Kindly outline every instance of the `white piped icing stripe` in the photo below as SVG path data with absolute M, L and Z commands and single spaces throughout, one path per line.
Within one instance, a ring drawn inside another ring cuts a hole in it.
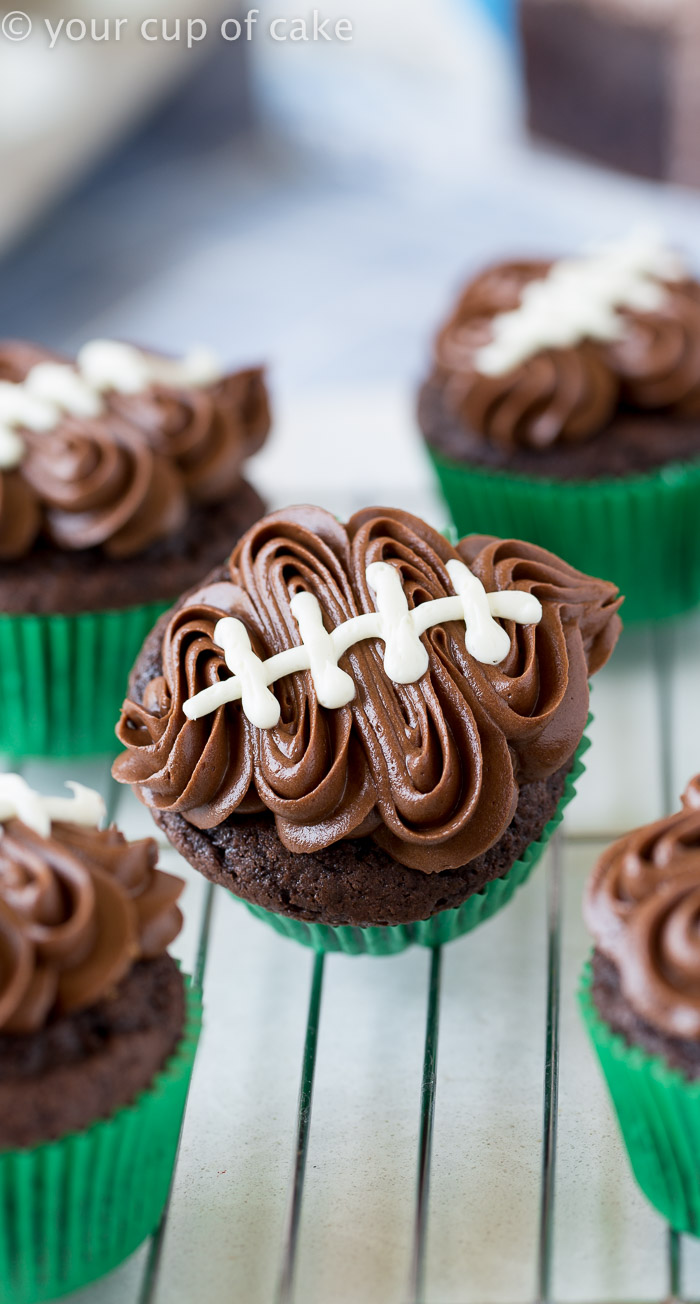
M 330 632 L 324 628 L 322 610 L 314 594 L 298 592 L 290 603 L 303 642 L 263 661 L 253 651 L 247 629 L 236 617 L 223 617 L 214 628 L 214 642 L 221 647 L 232 677 L 203 689 L 182 705 L 187 719 L 197 720 L 228 703 L 240 700 L 245 716 L 258 728 L 272 728 L 280 721 L 280 706 L 269 686 L 279 678 L 301 670 L 310 670 L 319 704 L 333 710 L 352 702 L 356 690 L 352 677 L 338 666 L 338 659 L 355 643 L 375 637 L 385 642 L 384 668 L 391 681 L 402 684 L 417 682 L 428 669 L 429 655 L 419 636 L 433 626 L 457 619 L 466 621 L 466 646 L 472 657 L 486 664 L 499 664 L 508 654 L 511 639 L 495 618 L 509 619 L 521 624 L 537 624 L 542 617 L 542 607 L 536 596 L 515 589 L 487 594 L 478 578 L 460 561 L 452 558 L 446 565 L 456 595 L 435 599 L 410 610 L 397 568 L 381 561 L 367 566 L 367 581 L 374 594 L 376 610 L 345 621 Z
M 24 426 L 36 430 L 48 430 L 56 421 L 56 408 L 54 404 L 49 404 L 44 397 L 37 396 L 26 383 L 21 385 L 6 381 L 0 381 L 0 421 L 3 426 Z
M 299 592 L 293 597 L 290 606 L 299 628 L 303 646 L 308 654 L 309 667 L 319 703 L 323 706 L 333 709 L 348 703 L 355 697 L 355 685 L 351 677 L 337 665 L 339 655 L 332 634 L 325 630 L 321 607 L 314 595 L 307 592 Z
M 621 337 L 625 329 L 624 320 L 616 310 L 625 307 L 642 311 L 653 311 L 663 305 L 667 293 L 662 282 L 680 279 L 685 273 L 680 260 L 663 244 L 655 233 L 645 229 L 632 233 L 626 240 L 606 246 L 588 256 L 556 262 L 546 276 L 525 286 L 519 306 L 514 310 L 497 315 L 492 322 L 492 340 L 475 353 L 474 365 L 481 374 L 494 376 L 504 374 L 547 347 L 573 347 L 586 338 L 609 342 Z
M 18 389 L 23 388 L 33 396 L 44 402 L 51 414 L 55 425 L 57 413 L 65 412 L 79 417 L 90 418 L 98 416 L 104 407 L 99 394 L 94 390 L 81 374 L 69 366 L 52 362 L 43 362 L 30 369 L 23 386 L 14 386 Z
M 209 385 L 222 378 L 222 369 L 219 359 L 207 349 L 195 348 L 180 359 L 171 359 L 145 352 L 123 342 L 107 340 L 94 340 L 84 345 L 77 356 L 77 367 L 84 378 L 97 393 L 111 390 L 126 393 L 137 393 L 153 384 L 177 387 L 197 387 Z
M 398 570 L 387 563 L 377 562 L 367 567 L 366 574 L 367 581 L 375 596 L 375 606 L 379 617 L 377 634 L 384 641 L 385 647 L 383 662 L 386 673 L 393 682 L 404 684 L 415 682 L 428 670 L 429 657 L 414 624 Z
M 0 824 L 16 817 L 40 836 L 49 837 L 52 821 L 62 821 L 89 827 L 98 827 L 105 816 L 105 804 L 99 793 L 76 782 L 67 782 L 65 786 L 73 791 L 71 798 L 44 796 L 30 787 L 22 777 L 16 774 L 1 774 L 0 779 Z
M 19 464 L 24 452 L 24 442 L 16 429 L 21 427 L 40 432 L 55 429 L 64 414 L 85 418 L 97 418 L 104 410 L 103 394 L 111 390 L 128 394 L 141 392 L 153 383 L 174 387 L 199 387 L 214 383 L 222 377 L 223 369 L 214 354 L 203 348 L 194 349 L 180 360 L 159 357 L 117 341 L 95 340 L 85 345 L 78 355 L 76 365 L 48 362 L 36 364 L 21 383 L 0 382 L 0 469 L 10 469 Z

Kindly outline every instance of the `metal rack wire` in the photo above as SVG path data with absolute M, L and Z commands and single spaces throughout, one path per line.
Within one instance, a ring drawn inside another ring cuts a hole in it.
M 547 984 L 545 1018 L 545 1055 L 543 1077 L 542 1130 L 543 1143 L 539 1205 L 539 1225 L 536 1275 L 537 1291 L 533 1304 L 555 1304 L 552 1287 L 559 1072 L 562 838 L 558 833 L 553 840 L 547 873 Z M 419 1129 L 412 1254 L 407 1276 L 406 1304 L 426 1304 L 425 1275 L 433 1130 L 437 1084 L 442 947 L 432 950 L 429 973 L 422 1078 L 420 1085 Z M 313 959 L 301 1070 L 287 1222 L 274 1304 L 295 1304 L 295 1274 L 299 1245 L 306 1164 L 312 1120 L 313 1093 L 326 957 L 318 952 Z M 170 1202 L 170 1196 L 159 1227 L 151 1241 L 139 1295 L 139 1304 L 154 1304 Z M 667 1250 L 668 1304 L 682 1300 L 682 1241 L 678 1234 L 669 1228 Z M 208 884 L 202 912 L 194 980 L 202 986 L 211 924 L 215 888 Z
M 560 955 L 561 937 L 561 838 L 555 835 L 548 873 L 548 942 L 545 1057 L 543 1093 L 543 1152 L 541 1177 L 536 1304 L 551 1304 L 554 1191 L 556 1155 L 559 1058 Z M 429 974 L 422 1078 L 420 1088 L 420 1116 L 412 1255 L 408 1275 L 407 1304 L 425 1304 L 425 1265 L 434 1115 L 437 1085 L 442 947 L 432 950 Z M 314 1075 L 325 958 L 319 953 L 314 960 L 298 1107 L 297 1135 L 288 1228 L 275 1304 L 292 1304 L 294 1297 L 294 1272 L 297 1254 L 306 1157 L 310 1130 Z M 677 1238 L 673 1242 L 676 1258 L 679 1253 Z
M 657 692 L 658 723 L 661 746 L 661 768 L 662 806 L 664 814 L 672 812 L 674 805 L 673 782 L 673 719 L 671 697 L 671 668 L 673 654 L 674 636 L 673 626 L 666 626 L 662 636 L 658 629 L 653 630 L 652 644 Z M 674 1229 L 668 1228 L 667 1263 L 668 1291 L 670 1304 L 682 1300 L 682 1239 Z
M 176 1156 L 165 1206 L 159 1225 L 151 1238 L 138 1299 L 140 1304 L 149 1304 L 155 1298 L 172 1195 L 176 1177 L 184 1115 Z M 193 986 L 202 992 L 203 988 L 212 919 L 215 888 L 213 884 L 207 883 L 205 890 L 195 963 L 192 978 Z
M 547 976 L 545 1050 L 543 1081 L 542 1132 L 543 1142 L 540 1192 L 535 1304 L 554 1304 L 552 1280 L 559 1073 L 559 1022 L 561 981 L 561 904 L 562 836 L 558 834 L 554 837 L 549 860 L 547 888 Z M 424 1288 L 433 1128 L 436 1094 L 440 1012 L 441 946 L 432 951 L 428 984 L 426 1024 L 420 1100 L 420 1118 L 412 1254 L 408 1278 L 407 1304 L 426 1304 Z M 294 1272 L 297 1255 L 306 1158 L 311 1120 L 314 1075 L 325 958 L 319 954 L 314 959 L 298 1106 L 297 1134 L 287 1235 L 275 1304 L 294 1304 Z M 669 1227 L 667 1245 L 668 1304 L 682 1301 L 682 1239 Z M 670 775 L 664 785 L 670 794 Z
M 542 1130 L 543 1143 L 540 1190 L 535 1304 L 554 1304 L 552 1280 L 559 1071 L 562 837 L 558 833 L 553 840 L 547 873 L 547 979 L 545 1021 L 545 1055 L 543 1075 Z M 437 1085 L 442 947 L 432 950 L 429 970 L 422 1077 L 420 1085 L 419 1130 L 412 1253 L 407 1275 L 406 1304 L 425 1304 L 425 1270 L 434 1115 Z M 299 1245 L 305 1174 L 312 1119 L 313 1094 L 326 958 L 319 952 L 313 957 L 306 1028 L 303 1049 L 287 1223 L 274 1304 L 293 1304 L 295 1297 L 295 1274 Z M 159 1227 L 151 1240 L 138 1299 L 140 1304 L 154 1304 L 170 1205 L 170 1194 Z M 202 909 L 194 981 L 202 987 L 210 934 L 214 893 L 218 890 L 208 883 Z M 668 1302 L 681 1301 L 682 1239 L 670 1228 L 668 1236 Z

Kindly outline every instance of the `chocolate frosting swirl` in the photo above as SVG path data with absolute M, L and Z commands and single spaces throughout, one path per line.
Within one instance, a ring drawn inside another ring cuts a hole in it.
M 506 448 L 519 444 L 544 449 L 557 440 L 585 439 L 608 422 L 618 401 L 619 383 L 608 366 L 602 346 L 588 340 L 572 348 L 547 348 L 503 375 L 491 376 L 477 371 L 476 353 L 491 340 L 493 317 L 516 308 L 525 285 L 544 276 L 552 264 L 539 261 L 505 263 L 490 268 L 465 289 L 450 320 L 438 336 L 436 347 L 436 377 L 444 384 L 446 403 L 468 426 L 496 445 Z
M 229 376 L 206 388 L 194 388 L 184 391 L 156 385 L 138 395 L 110 394 L 110 407 L 143 433 L 153 448 L 173 461 L 180 472 L 190 497 L 197 502 L 215 502 L 226 498 L 239 482 L 242 463 L 262 445 L 270 427 L 270 413 L 262 369 L 253 368 Z
M 100 831 L 66 823 L 53 823 L 50 837 L 44 838 L 15 818 L 0 830 L 0 1030 L 13 1033 L 33 1033 L 55 1015 L 86 1008 L 111 992 L 137 960 L 159 956 L 181 929 L 182 917 L 176 904 L 184 885 L 181 880 L 156 869 L 157 847 L 153 838 L 130 843 L 114 828 Z
M 123 557 L 141 552 L 157 539 L 178 531 L 186 519 L 187 503 L 180 477 L 168 458 L 157 454 L 127 425 L 113 420 L 89 421 L 66 417 L 54 432 L 26 434 L 28 449 L 20 471 L 43 507 L 45 534 L 63 549 L 83 549 L 101 545 L 108 556 Z
M 423 522 L 399 510 L 366 509 L 343 526 L 321 508 L 299 507 L 265 517 L 242 538 L 224 575 L 188 596 L 169 618 L 162 639 L 162 672 L 124 704 L 118 734 L 127 751 L 114 763 L 115 778 L 133 785 L 142 801 L 160 811 L 178 813 L 197 828 L 212 828 L 233 815 L 270 810 L 282 843 L 293 852 L 311 853 L 346 837 L 371 836 L 400 863 L 429 873 L 463 865 L 495 843 L 513 817 L 520 783 L 551 775 L 574 754 L 587 719 L 589 677 L 608 659 L 620 630 L 616 587 L 585 577 L 540 547 L 474 536 L 454 547 Z M 505 623 L 512 643 L 508 657 L 496 667 L 479 663 L 466 651 L 464 623 L 450 621 L 423 634 L 430 668 L 418 682 L 402 686 L 388 679 L 377 639 L 355 644 L 339 661 L 356 682 L 356 696 L 349 705 L 332 711 L 320 707 L 308 672 L 289 675 L 274 686 L 282 712 L 278 727 L 262 730 L 252 725 L 236 702 L 193 722 L 184 717 L 183 701 L 229 673 L 212 633 L 220 616 L 234 614 L 246 624 L 255 651 L 264 658 L 300 642 L 289 602 L 300 589 L 316 595 L 328 628 L 375 607 L 365 574 L 370 563 L 387 560 L 398 568 L 410 607 L 453 592 L 445 563 L 452 558 L 467 562 L 488 591 L 514 587 L 535 594 L 545 609 L 539 626 Z
M 669 409 L 683 415 L 696 416 L 700 413 L 700 286 L 692 280 L 666 286 L 666 300 L 663 306 L 653 312 L 631 312 L 623 310 L 626 325 L 623 338 L 608 347 L 611 364 L 622 382 L 622 395 L 626 402 L 640 409 Z
M 491 267 L 466 287 L 447 323 L 437 335 L 432 382 L 442 388 L 446 405 L 471 432 L 504 449 L 522 446 L 543 450 L 556 442 L 590 439 L 608 425 L 621 404 L 638 409 L 669 409 L 680 415 L 697 416 L 700 411 L 700 285 L 694 281 L 664 282 L 665 304 L 653 312 L 619 308 L 624 328 L 620 339 L 608 344 L 587 339 L 572 347 L 544 348 L 507 372 L 496 375 L 481 374 L 476 364 L 478 351 L 493 340 L 493 318 L 518 307 L 525 286 L 544 277 L 553 264 L 540 261 L 506 262 Z
M 34 543 L 41 527 L 41 511 L 38 497 L 33 489 L 17 470 L 0 472 L 0 560 L 14 559 L 28 552 Z
M 681 811 L 631 833 L 615 842 L 599 860 L 588 887 L 585 906 L 586 920 L 599 948 L 617 967 L 622 993 L 636 1013 L 662 1033 L 691 1040 L 700 1040 L 700 774 L 687 787 Z
M 42 533 L 59 548 L 76 551 L 100 546 L 107 555 L 120 558 L 137 555 L 158 541 L 180 531 L 192 504 L 220 501 L 228 497 L 240 481 L 242 462 L 262 444 L 269 429 L 270 415 L 262 370 L 251 369 L 228 376 L 211 386 L 181 390 L 154 384 L 140 394 L 107 393 L 104 412 L 98 418 L 86 419 L 66 415 L 54 429 L 44 432 L 21 431 L 27 450 L 18 469 L 0 473 L 0 560 L 25 556 Z M 20 383 L 35 364 L 46 361 L 66 363 L 66 359 L 33 345 L 12 341 L 0 344 L 0 379 Z

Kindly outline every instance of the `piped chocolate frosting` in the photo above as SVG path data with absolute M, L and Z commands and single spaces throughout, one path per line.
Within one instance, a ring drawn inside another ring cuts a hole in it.
M 428 383 L 441 389 L 446 407 L 472 435 L 503 450 L 521 447 L 544 451 L 556 443 L 569 444 L 594 438 L 620 413 L 667 412 L 679 418 L 696 418 L 700 413 L 700 284 L 664 261 L 669 254 L 652 246 L 636 282 L 628 273 L 636 246 L 622 245 L 590 264 L 589 299 L 582 311 L 580 289 L 586 290 L 586 279 L 575 263 L 531 260 L 503 262 L 490 267 L 465 287 L 452 314 L 437 336 L 433 371 Z M 620 263 L 628 281 L 615 298 L 616 276 L 620 281 Z M 503 350 L 498 331 L 512 346 Z M 529 332 L 532 344 L 518 348 Z M 560 323 L 553 335 L 546 325 Z M 542 298 L 541 312 L 537 312 L 537 294 Z M 535 294 L 535 310 L 527 304 Z M 573 275 L 570 291 L 566 280 Z
M 182 917 L 176 902 L 185 886 L 182 881 L 157 869 L 157 846 L 153 838 L 130 843 L 116 828 L 102 830 L 56 820 L 45 837 L 20 819 L 12 818 L 0 825 L 0 1031 L 21 1034 L 36 1032 L 54 1016 L 85 1009 L 112 993 L 138 960 L 159 957 L 181 929 Z
M 67 359 L 28 343 L 0 341 L 0 398 L 11 406 L 14 392 L 8 387 L 23 385 L 32 371 L 45 365 L 69 369 L 67 378 L 96 396 L 95 411 L 80 413 L 62 406 L 53 425 L 37 426 L 24 425 L 15 413 L 14 428 L 4 435 L 20 441 L 22 451 L 15 466 L 7 463 L 0 473 L 0 560 L 12 560 L 28 554 L 41 534 L 59 549 L 72 551 L 101 547 L 109 558 L 134 557 L 182 528 L 195 504 L 222 502 L 240 484 L 242 463 L 263 443 L 271 423 L 263 372 L 255 367 L 200 384 L 177 382 L 177 372 L 169 383 L 152 380 L 139 389 L 124 391 L 106 384 L 103 391 L 91 391 Z M 41 403 L 29 392 L 24 402 Z
M 243 536 L 227 568 L 181 602 L 159 630 L 160 674 L 134 685 L 124 705 L 118 734 L 127 751 L 115 761 L 114 777 L 133 786 L 142 801 L 159 812 L 176 812 L 196 828 L 212 829 L 230 818 L 268 810 L 274 815 L 278 837 L 290 851 L 309 854 L 344 839 L 370 836 L 399 863 L 429 873 L 464 865 L 497 842 L 514 815 L 520 784 L 553 775 L 575 752 L 588 716 L 588 677 L 607 661 L 620 631 L 617 588 L 581 574 L 540 547 L 472 535 L 454 547 L 439 533 L 404 511 L 376 508 L 357 513 L 344 525 L 322 509 L 301 506 L 266 517 Z M 503 620 L 507 653 L 498 664 L 484 664 L 467 651 L 465 622 L 451 619 L 431 626 L 421 636 L 428 668 L 414 683 L 397 683 L 389 677 L 378 637 L 353 644 L 337 663 L 355 681 L 355 697 L 335 710 L 321 706 L 309 670 L 287 674 L 274 685 L 281 713 L 274 727 L 258 728 L 232 700 L 200 718 L 188 719 L 183 706 L 190 698 L 230 674 L 213 632 L 221 618 L 232 615 L 242 622 L 257 656 L 267 659 L 301 642 L 291 603 L 300 592 L 311 593 L 319 603 L 326 631 L 376 608 L 366 572 L 377 561 L 396 568 L 410 609 L 452 594 L 448 562 L 465 563 L 487 593 L 516 590 L 537 597 L 543 611 L 536 625 Z
M 585 918 L 595 940 L 597 950 L 615 965 L 623 997 L 637 1016 L 665 1036 L 700 1042 L 700 775 L 690 781 L 679 812 L 634 831 L 614 843 L 599 859 L 586 892 Z

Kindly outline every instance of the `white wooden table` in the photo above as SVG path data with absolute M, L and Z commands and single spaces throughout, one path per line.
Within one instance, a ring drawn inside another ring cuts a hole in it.
M 567 813 L 557 859 L 552 852 L 507 910 L 443 952 L 432 1162 L 423 1263 L 426 1304 L 519 1304 L 541 1298 L 587 1302 L 662 1300 L 671 1290 L 667 1228 L 635 1188 L 602 1084 L 578 1017 L 574 993 L 588 945 L 579 910 L 584 881 L 605 839 L 658 815 L 700 765 L 699 616 L 653 634 L 640 630 L 626 633 L 610 665 L 594 680 L 592 748 L 576 799 Z M 295 1292 L 279 1294 L 294 1172 L 298 1098 L 312 977 L 320 971 L 312 953 L 278 936 L 220 888 L 214 891 L 163 843 L 162 864 L 186 877 L 185 928 L 175 948 L 187 968 L 204 961 L 205 1027 L 195 1070 L 174 1189 L 158 1258 L 147 1245 L 108 1279 L 74 1297 L 74 1304 L 192 1304 L 264 1304 L 292 1299 L 305 1304 L 405 1304 L 414 1297 L 411 1283 L 416 1234 L 417 1165 L 421 1130 L 421 1087 L 431 955 L 417 947 L 391 960 L 330 956 L 325 959 L 307 1165 L 295 1253 Z M 401 505 L 442 522 L 411 423 L 408 393 L 390 387 L 303 395 L 282 408 L 275 447 L 257 458 L 256 479 L 274 502 L 314 499 L 343 514 L 369 502 Z M 322 481 L 333 460 L 314 456 L 329 433 L 354 438 L 359 468 L 382 440 L 374 481 L 359 474 Z M 108 786 L 108 763 L 26 767 L 29 779 L 55 791 L 67 776 Z M 111 788 L 115 817 L 130 838 L 155 832 L 149 817 L 130 792 Z M 544 1086 L 547 1023 L 560 1009 L 559 1106 L 554 1110 L 554 1077 Z M 700 1297 L 700 1246 L 687 1241 L 680 1248 L 686 1297 Z M 543 1115 L 546 1099 L 559 1132 L 543 1174 Z M 665 774 L 661 760 L 670 745 L 673 754 Z M 283 496 L 276 467 L 285 465 Z M 543 1216 L 543 1191 L 554 1199 Z

